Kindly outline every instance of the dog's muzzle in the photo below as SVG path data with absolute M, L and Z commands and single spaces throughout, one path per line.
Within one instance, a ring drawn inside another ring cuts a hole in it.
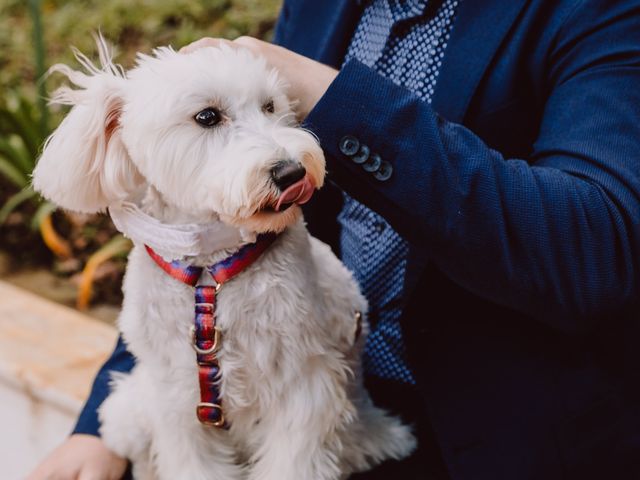
M 312 181 L 305 168 L 298 162 L 291 160 L 284 160 L 276 163 L 271 170 L 271 177 L 274 183 L 281 192 L 274 207 L 274 211 L 283 211 L 294 204 L 300 205 L 308 202 L 313 194 L 315 188 Z

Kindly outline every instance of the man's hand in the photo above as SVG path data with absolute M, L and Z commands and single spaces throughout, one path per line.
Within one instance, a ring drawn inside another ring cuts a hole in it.
M 98 437 L 77 434 L 71 436 L 61 445 L 56 448 L 25 480 L 120 480 L 126 471 L 127 461 L 111 452 Z
M 298 119 L 304 119 L 324 94 L 337 75 L 339 71 L 279 46 L 250 37 L 241 37 L 233 41 L 211 38 L 203 38 L 181 49 L 182 53 L 188 53 L 200 48 L 225 44 L 233 48 L 242 47 L 247 48 L 257 55 L 265 57 L 269 65 L 277 69 L 289 85 L 288 92 L 288 97 L 300 101 L 295 107 Z

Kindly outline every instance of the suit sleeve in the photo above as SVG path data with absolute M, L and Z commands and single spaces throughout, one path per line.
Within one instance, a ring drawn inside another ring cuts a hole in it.
M 98 436 L 100 424 L 98 417 L 97 410 L 110 393 L 111 372 L 130 372 L 134 366 L 135 362 L 133 355 L 126 348 L 126 346 L 121 337 L 119 337 L 115 348 L 111 356 L 101 368 L 95 378 L 90 395 L 82 410 L 72 434 L 86 434 Z
M 555 328 L 572 333 L 584 332 L 599 324 L 597 320 L 629 308 L 637 301 L 640 248 L 640 19 L 637 7 L 609 8 L 602 2 L 585 2 L 558 32 L 548 57 L 543 114 L 538 136 L 529 158 L 506 158 L 488 147 L 469 129 L 439 117 L 428 104 L 354 60 L 347 64 L 305 122 L 318 135 L 326 155 L 330 178 L 353 197 L 380 213 L 405 238 L 424 252 L 447 276 L 471 292 L 546 322 Z M 340 150 L 341 138 L 350 133 L 392 165 L 393 173 L 387 181 L 378 181 Z

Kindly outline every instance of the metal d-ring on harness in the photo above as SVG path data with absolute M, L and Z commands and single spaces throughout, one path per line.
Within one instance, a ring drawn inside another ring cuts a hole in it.
M 168 262 L 149 247 L 145 246 L 148 253 L 158 266 L 175 279 L 195 288 L 195 312 L 194 323 L 190 329 L 190 340 L 196 355 L 199 373 L 200 401 L 196 407 L 197 418 L 203 424 L 226 429 L 230 428 L 224 416 L 220 391 L 221 372 L 217 355 L 222 343 L 222 333 L 216 323 L 216 306 L 217 294 L 225 283 L 249 267 L 273 242 L 278 237 L 274 234 L 261 234 L 256 242 L 244 246 L 234 254 L 226 259 L 213 265 L 205 267 L 191 266 L 178 261 Z M 196 285 L 204 269 L 213 277 L 215 285 Z

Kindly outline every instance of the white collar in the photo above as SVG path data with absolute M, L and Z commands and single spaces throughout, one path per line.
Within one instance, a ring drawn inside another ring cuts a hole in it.
M 165 224 L 145 213 L 135 203 L 124 201 L 119 204 L 110 206 L 109 213 L 116 228 L 135 243 L 148 245 L 166 259 L 170 261 L 192 256 L 207 255 L 221 250 L 230 249 L 242 244 L 255 241 L 255 234 L 227 225 L 220 221 L 207 224 L 183 224 L 179 225 Z

